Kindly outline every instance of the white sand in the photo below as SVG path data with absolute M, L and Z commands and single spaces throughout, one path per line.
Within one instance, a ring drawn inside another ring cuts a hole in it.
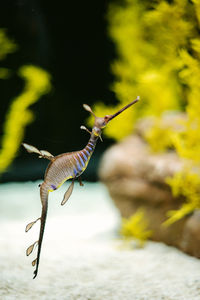
M 25 254 L 25 248 L 37 239 L 39 224 L 28 232 L 24 233 L 25 225 L 39 216 L 40 212 L 39 191 L 36 183 L 2 184 L 0 188 L 0 300 L 10 300 L 17 299 L 21 300 L 38 299 L 95 300 L 124 300 L 165 299 L 169 300 L 184 299 L 200 299 L 200 261 L 192 257 L 188 256 L 173 248 L 157 243 L 148 243 L 144 249 L 126 250 L 119 249 L 120 242 L 115 238 L 119 221 L 119 216 L 102 185 L 85 183 L 84 187 L 75 186 L 75 190 L 69 201 L 63 208 L 60 205 L 66 186 L 58 191 L 50 195 L 49 212 L 44 240 L 38 277 L 33 281 L 32 276 L 34 268 L 29 264 L 35 257 L 35 253 L 27 258 Z

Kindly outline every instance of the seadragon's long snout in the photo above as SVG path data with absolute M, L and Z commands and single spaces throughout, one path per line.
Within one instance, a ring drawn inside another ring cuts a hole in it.
M 136 103 L 140 100 L 140 99 L 139 95 L 137 98 L 128 104 L 112 115 L 108 115 L 106 116 L 107 122 L 111 121 L 111 120 L 120 114 L 125 110 L 131 106 Z

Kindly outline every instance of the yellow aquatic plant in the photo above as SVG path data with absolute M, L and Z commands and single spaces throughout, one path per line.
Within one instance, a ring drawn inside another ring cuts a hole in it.
M 5 59 L 7 55 L 16 51 L 18 47 L 16 43 L 7 36 L 6 31 L 5 29 L 0 28 L 0 60 L 1 60 Z
M 185 127 L 183 131 L 178 133 L 172 132 L 172 138 L 173 144 L 178 154 L 181 158 L 186 160 L 186 167 L 169 179 L 167 181 L 171 187 L 172 191 L 175 196 L 180 195 L 185 196 L 186 202 L 179 210 L 170 212 L 168 213 L 169 219 L 164 223 L 167 225 L 171 224 L 176 221 L 195 210 L 196 209 L 200 209 L 200 107 L 199 103 L 200 95 L 200 85 L 199 81 L 200 71 L 200 63 L 199 59 L 193 57 L 183 49 L 182 54 L 184 64 L 184 68 L 180 75 L 185 83 L 187 83 L 188 89 L 188 104 L 186 108 L 187 115 L 187 119 L 184 124 Z M 200 55 L 200 47 L 198 50 Z
M 4 67 L 0 68 L 0 79 L 8 79 L 10 76 L 12 72 L 7 68 L 2 68 Z
M 162 117 L 163 112 L 170 110 L 179 110 L 184 102 L 183 95 L 178 76 L 178 71 L 181 65 L 181 60 L 178 54 L 179 49 L 183 47 L 187 47 L 188 41 L 188 36 L 193 33 L 193 28 L 190 23 L 184 19 L 187 1 L 176 1 L 171 5 L 165 1 L 157 1 L 157 5 L 148 1 L 124 0 L 121 5 L 115 3 L 110 5 L 107 18 L 109 23 L 109 33 L 116 47 L 117 57 L 110 67 L 115 76 L 115 80 L 111 87 L 119 101 L 117 109 L 127 103 L 138 95 L 142 96 L 140 104 L 131 111 L 127 112 L 126 118 L 126 122 L 120 122 L 120 119 L 116 120 L 105 131 L 108 136 L 118 139 L 120 139 L 133 131 L 135 121 L 140 117 L 151 115 L 156 116 L 158 120 Z M 108 108 L 100 103 L 96 105 L 96 112 L 102 115 L 108 112 Z M 153 138 L 148 140 L 154 147 L 156 142 Z M 113 107 L 109 107 L 112 114 Z M 161 128 L 154 126 L 158 130 Z
M 134 214 L 129 218 L 127 219 L 123 218 L 121 227 L 120 234 L 127 240 L 137 239 L 139 242 L 140 246 L 143 246 L 144 242 L 149 238 L 152 236 L 152 231 L 148 229 L 148 222 L 145 217 L 145 213 L 143 209 L 138 209 L 140 210 L 137 210 L 135 214 Z
M 5 59 L 8 54 L 13 53 L 17 50 L 18 47 L 14 41 L 9 38 L 8 37 L 5 29 L 0 28 L 0 60 L 1 60 Z M 0 67 L 0 79 L 7 79 L 10 77 L 11 71 L 7 68 Z
M 21 143 L 23 139 L 25 128 L 29 123 L 33 121 L 34 116 L 29 107 L 37 101 L 39 100 L 42 95 L 49 92 L 51 88 L 50 77 L 49 73 L 39 67 L 32 65 L 25 65 L 19 68 L 18 74 L 24 81 L 24 87 L 20 95 L 16 96 L 13 100 L 11 104 L 5 117 L 3 128 L 3 133 L 1 141 L 0 158 L 0 173 L 6 170 L 14 158 Z M 6 34 L 6 29 L 0 29 L 0 59 L 4 59 L 7 55 L 16 51 L 18 47 Z M 0 68 L 0 79 L 8 79 L 12 71 L 6 68 Z
M 176 210 L 172 210 L 167 213 L 168 218 L 163 224 L 166 226 L 170 225 L 184 217 L 189 214 L 193 212 L 195 209 L 200 208 L 200 178 L 199 173 L 196 173 L 189 168 L 189 170 L 186 166 L 182 171 L 177 173 L 171 178 L 167 178 L 167 183 L 171 186 L 173 194 L 176 197 L 180 195 L 184 196 L 186 200 L 185 202 L 180 209 Z
M 29 107 L 38 100 L 41 96 L 49 91 L 51 87 L 50 80 L 50 76 L 47 72 L 40 68 L 32 65 L 28 65 L 26 66 L 22 66 L 19 70 L 19 76 L 23 78 L 25 82 L 24 88 L 21 94 L 14 99 L 11 104 L 5 120 L 3 131 L 4 133 L 1 141 L 0 160 L 0 172 L 3 172 L 9 165 L 12 161 L 15 156 L 20 145 L 23 139 L 25 127 L 34 120 L 34 116 Z
M 177 190 L 179 195 L 183 195 L 186 199 L 185 205 L 177 211 L 170 212 L 167 224 L 170 224 L 186 215 L 195 209 L 200 208 L 200 193 L 199 189 L 200 177 L 200 107 L 199 103 L 200 93 L 200 0 L 175 0 L 171 1 L 163 0 L 152 1 L 122 0 L 123 1 L 110 3 L 107 16 L 109 35 L 114 43 L 116 51 L 116 58 L 110 67 L 115 78 L 111 88 L 115 93 L 118 102 L 117 109 L 136 97 L 139 94 L 141 98 L 140 104 L 134 107 L 134 110 L 127 111 L 126 122 L 121 122 L 120 118 L 116 119 L 105 131 L 108 136 L 119 140 L 133 131 L 134 125 L 138 118 L 152 116 L 155 120 L 152 127 L 146 129 L 146 139 L 154 151 L 163 151 L 172 146 L 179 156 L 187 161 L 187 166 L 172 178 L 167 180 L 173 191 Z M 167 128 L 162 125 L 163 114 L 170 111 L 186 111 L 186 121 L 182 123 L 183 130 L 175 133 L 170 124 Z M 104 115 L 113 112 L 113 107 L 107 107 L 101 103 L 97 103 L 94 110 L 99 115 Z

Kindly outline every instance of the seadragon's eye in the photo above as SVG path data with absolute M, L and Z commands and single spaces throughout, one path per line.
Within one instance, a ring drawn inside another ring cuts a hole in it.
M 104 118 L 105 121 L 108 121 L 110 117 L 109 115 L 106 115 Z
M 101 128 L 104 128 L 107 124 L 109 120 L 110 116 L 108 115 L 106 115 L 103 119 L 103 121 L 101 125 Z

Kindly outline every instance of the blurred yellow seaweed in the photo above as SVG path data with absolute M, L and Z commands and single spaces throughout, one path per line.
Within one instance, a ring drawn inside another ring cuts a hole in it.
M 136 239 L 139 241 L 139 245 L 142 246 L 143 246 L 146 240 L 152 236 L 152 231 L 148 229 L 148 222 L 145 217 L 145 213 L 143 209 L 138 209 L 135 214 L 133 214 L 130 218 L 126 219 L 124 218 L 122 219 L 122 223 L 120 233 L 123 237 L 125 240 L 129 240 Z
M 186 201 L 179 210 L 174 210 L 170 211 L 169 210 L 167 214 L 168 218 L 163 224 L 163 225 L 168 226 L 179 220 L 187 215 L 191 213 L 196 209 L 200 207 L 200 201 L 199 197 L 200 193 L 200 178 L 199 173 L 194 173 L 196 172 L 191 170 L 186 167 L 182 170 L 182 171 L 175 174 L 174 177 L 170 178 L 167 179 L 168 184 L 172 187 L 172 192 L 175 197 L 181 195 L 185 197 Z
M 32 65 L 28 65 L 26 66 L 22 66 L 19 70 L 19 76 L 25 80 L 25 85 L 24 89 L 20 95 L 15 98 L 11 104 L 8 112 L 6 118 L 4 125 L 4 132 L 1 143 L 0 158 L 0 172 L 3 172 L 9 165 L 12 161 L 16 154 L 20 144 L 23 138 L 24 132 L 26 125 L 30 123 L 33 119 L 33 114 L 28 108 L 40 98 L 44 94 L 50 91 L 51 86 L 50 81 L 50 76 L 47 72 L 40 68 Z
M 184 205 L 179 210 L 167 213 L 169 218 L 166 222 L 168 225 L 178 220 L 194 210 L 200 207 L 200 192 L 199 188 L 200 180 L 200 107 L 199 103 L 200 93 L 200 0 L 175 0 L 171 1 L 163 0 L 151 1 L 123 0 L 119 2 L 110 3 L 107 15 L 109 34 L 116 47 L 116 58 L 110 67 L 116 79 L 111 87 L 119 101 L 117 105 L 119 108 L 139 94 L 142 102 L 132 111 L 127 111 L 126 122 L 120 122 L 120 118 L 116 119 L 105 131 L 108 136 L 119 140 L 133 131 L 134 125 L 138 118 L 149 116 L 153 116 L 155 121 L 153 126 L 146 129 L 146 139 L 154 151 L 163 151 L 172 146 L 179 156 L 187 161 L 186 167 L 167 181 L 176 195 L 183 195 L 186 200 Z M 185 111 L 187 116 L 182 131 L 174 132 L 173 127 L 161 127 L 163 114 L 169 111 Z M 108 112 L 108 107 L 98 102 L 93 110 L 101 116 Z M 110 112 L 114 109 L 111 105 Z
M 0 60 L 1 60 L 5 59 L 8 54 L 13 53 L 17 50 L 18 47 L 14 41 L 7 37 L 6 30 L 1 28 L 0 29 Z M 0 79 L 7 79 L 10 77 L 11 71 L 7 68 L 0 67 Z
M 24 88 L 20 95 L 15 98 L 12 102 L 7 113 L 3 127 L 3 133 L 1 142 L 0 157 L 0 173 L 6 170 L 14 158 L 16 154 L 24 135 L 24 131 L 27 124 L 28 124 L 33 120 L 34 116 L 32 112 L 28 108 L 34 103 L 39 100 L 42 95 L 49 92 L 51 88 L 50 76 L 47 72 L 40 68 L 36 66 L 30 65 L 25 65 L 20 67 L 18 73 L 20 77 L 24 79 L 25 83 Z M 7 54 L 14 52 L 17 48 L 16 44 L 7 37 L 5 30 L 0 29 L 0 59 L 5 58 Z M 4 79 L 8 78 L 11 71 L 6 68 L 0 68 L 0 78 Z
M 16 43 L 7 36 L 6 31 L 5 29 L 0 28 L 0 60 L 1 60 L 5 59 L 7 55 L 16 51 L 18 47 Z
M 110 5 L 107 16 L 109 25 L 109 33 L 116 47 L 117 57 L 110 67 L 115 77 L 115 80 L 111 87 L 119 101 L 118 107 L 122 106 L 140 94 L 141 100 L 140 105 L 134 108 L 134 111 L 127 112 L 126 118 L 126 122 L 121 123 L 119 119 L 104 131 L 107 135 L 116 139 L 120 139 L 133 131 L 134 124 L 138 118 L 152 115 L 157 117 L 158 121 L 162 116 L 163 112 L 170 110 L 179 110 L 182 105 L 182 92 L 178 75 L 178 70 L 181 62 L 178 54 L 179 48 L 187 47 L 188 40 L 188 36 L 192 31 L 190 22 L 184 20 L 184 5 L 185 1 L 174 1 L 172 6 L 166 1 L 148 2 L 150 1 L 124 0 L 120 4 L 114 3 Z M 107 107 L 98 102 L 94 110 L 104 115 L 108 111 Z M 151 139 L 152 135 L 150 133 L 147 138 L 151 144 L 157 148 L 157 141 Z M 155 126 L 154 130 L 160 130 L 159 126 Z M 162 136 L 162 132 L 157 134 Z M 110 106 L 111 112 L 113 108 Z
M 12 72 L 7 68 L 2 68 L 1 66 L 0 71 L 0 79 L 8 79 L 10 76 Z

